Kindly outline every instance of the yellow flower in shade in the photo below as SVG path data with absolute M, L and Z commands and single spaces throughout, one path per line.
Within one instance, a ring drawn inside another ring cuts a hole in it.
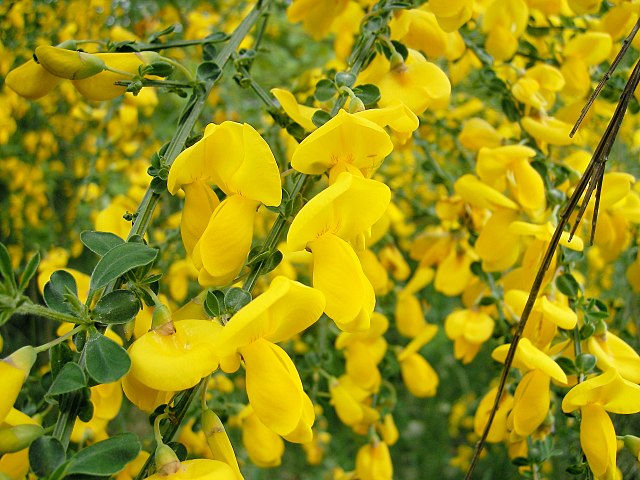
M 389 413 L 384 416 L 381 422 L 376 425 L 376 429 L 382 438 L 382 439 L 387 445 L 391 446 L 395 444 L 399 438 L 399 433 L 392 414 Z
M 501 134 L 488 122 L 481 118 L 475 117 L 467 120 L 463 124 L 462 129 L 458 137 L 461 144 L 465 147 L 471 150 L 476 151 L 483 147 L 494 148 L 501 146 L 503 138 Z
M 437 374 L 425 358 L 418 353 L 421 347 L 427 343 L 434 337 L 437 332 L 437 326 L 433 325 L 426 325 L 423 329 L 398 355 L 398 360 L 400 363 L 402 377 L 405 384 L 410 393 L 416 397 L 421 398 L 435 396 L 439 382 L 439 378 Z
M 329 171 L 330 183 L 334 183 L 339 172 L 346 171 L 369 178 L 393 149 L 393 145 L 389 136 L 384 129 L 372 121 L 357 115 L 340 110 L 337 115 L 312 133 L 301 142 L 293 153 L 291 164 L 293 168 L 303 173 L 315 175 Z
M 553 107 L 555 100 L 555 94 L 563 89 L 565 82 L 561 72 L 556 68 L 546 64 L 537 64 L 526 71 L 524 75 L 515 82 L 512 88 L 512 93 L 516 99 L 537 111 L 546 111 Z
M 474 206 L 481 208 L 494 209 L 500 207 L 516 210 L 518 209 L 518 205 L 507 197 L 494 188 L 488 185 L 474 175 L 470 174 L 465 174 L 458 179 L 454 184 L 454 188 L 457 194 L 461 196 L 464 200 Z
M 263 424 L 249 404 L 239 415 L 242 427 L 242 441 L 250 460 L 256 465 L 262 468 L 276 467 L 280 465 L 285 446 L 283 440 L 269 428 Z
M 20 96 L 31 99 L 37 99 L 46 95 L 59 83 L 61 79 L 51 74 L 32 59 L 9 72 L 5 79 L 5 84 Z
M 611 369 L 615 369 L 624 379 L 636 384 L 640 382 L 640 357 L 634 349 L 620 338 L 610 332 L 607 332 L 603 335 L 594 335 L 590 337 L 587 342 L 587 347 L 589 352 L 596 357 L 598 368 L 604 371 Z
M 429 57 L 444 57 L 447 53 L 449 44 L 452 40 L 450 35 L 442 29 L 433 13 L 419 9 L 409 9 L 405 10 L 401 10 L 395 15 L 390 24 L 392 35 L 392 39 L 400 42 L 409 48 L 423 52 Z
M 333 406 L 337 415 L 341 422 L 348 426 L 355 427 L 362 425 L 370 425 L 378 421 L 379 417 L 379 412 L 366 403 L 369 396 L 369 392 L 355 385 L 351 377 L 344 376 L 339 379 L 332 378 L 329 384 L 329 391 L 331 398 L 330 402 Z
M 381 440 L 374 439 L 369 443 L 361 447 L 358 452 L 356 458 L 356 473 L 359 479 L 364 480 L 391 480 L 393 477 L 393 466 L 387 444 Z
M 426 322 L 420 302 L 415 295 L 402 291 L 397 297 L 394 317 L 396 328 L 400 334 L 406 337 L 413 338 L 419 334 L 424 329 Z
M 360 263 L 352 247 L 347 241 L 357 241 L 384 213 L 390 199 L 390 192 L 387 186 L 379 182 L 362 178 L 343 172 L 333 184 L 310 200 L 300 211 L 294 219 L 288 232 L 287 243 L 290 249 L 294 251 L 306 249 L 313 253 L 313 285 L 325 295 L 326 301 L 325 313 L 343 330 L 349 331 L 362 330 L 369 328 L 369 319 L 375 305 L 375 296 L 371 284 L 364 274 Z
M 623 379 L 615 369 L 609 369 L 605 373 L 589 379 L 573 387 L 565 396 L 562 403 L 562 409 L 566 414 L 580 408 L 581 413 L 580 432 L 580 442 L 590 467 L 597 479 L 615 479 L 617 442 L 613 424 L 606 412 L 621 414 L 630 414 L 640 412 L 640 386 Z
M 470 363 L 475 357 L 479 351 L 483 343 L 487 341 L 492 335 L 495 323 L 493 319 L 487 314 L 477 311 L 466 309 L 464 310 L 457 310 L 448 315 L 445 321 L 445 332 L 448 338 L 454 341 L 454 356 L 465 364 Z
M 451 248 L 445 258 L 439 263 L 436 271 L 434 285 L 437 291 L 449 296 L 456 296 L 463 292 L 473 277 L 470 267 L 473 262 L 478 258 L 476 254 L 466 241 L 461 241 Z
M 404 103 L 414 114 L 419 115 L 432 105 L 446 105 L 451 92 L 451 85 L 445 73 L 435 64 L 427 61 L 421 53 L 410 49 L 407 59 L 397 65 L 391 65 L 384 55 L 377 55 L 371 63 L 361 74 L 358 78 L 358 83 L 372 83 L 378 86 L 381 94 L 379 105 L 385 107 L 400 102 Z
M 521 237 L 508 229 L 509 225 L 518 218 L 518 213 L 513 210 L 504 208 L 498 208 L 491 216 L 487 222 L 483 227 L 475 244 L 475 250 L 482 261 L 483 270 L 487 272 L 503 271 L 514 265 L 519 257 L 521 250 Z
M 251 246 L 255 213 L 260 203 L 271 206 L 277 206 L 281 200 L 280 178 L 277 165 L 267 143 L 251 126 L 227 121 L 219 125 L 211 124 L 206 127 L 203 138 L 180 154 L 173 164 L 168 177 L 168 189 L 174 195 L 181 188 L 185 191 L 186 199 L 181 224 L 183 242 L 199 273 L 198 280 L 202 286 L 224 285 L 232 281 L 241 270 Z M 228 196 L 218 204 L 218 199 L 207 185 L 215 184 Z
M 513 398 L 506 390 L 502 395 L 494 420 L 488 433 L 487 442 L 492 443 L 497 443 L 502 441 L 507 438 L 508 433 L 507 428 L 507 417 L 513 405 Z M 489 415 L 495 401 L 497 393 L 497 387 L 494 387 L 483 397 L 479 404 L 474 417 L 474 432 L 478 435 L 482 435 L 484 429 L 487 423 Z
M 550 377 L 563 384 L 567 384 L 567 379 L 566 375 L 560 366 L 550 357 L 532 344 L 530 340 L 526 338 L 521 338 L 517 347 L 512 366 L 524 371 L 534 370 L 538 370 L 543 372 Z M 499 362 L 504 363 L 510 344 L 506 344 L 498 347 L 492 352 L 492 358 Z
M 474 0 L 456 0 L 452 1 L 446 0 L 429 0 L 429 9 L 434 13 L 441 28 L 447 32 L 452 32 L 456 30 L 466 23 L 470 19 L 473 12 L 473 8 Z
M 311 426 L 314 420 L 313 405 L 304 391 L 300 378 L 295 366 L 285 351 L 274 343 L 288 340 L 315 322 L 321 315 L 324 308 L 324 300 L 322 292 L 283 277 L 276 277 L 266 291 L 236 313 L 222 330 L 216 341 L 216 348 L 219 355 L 225 357 L 241 354 L 245 364 L 246 374 L 246 389 L 250 404 L 262 423 L 275 432 L 290 441 L 300 443 L 310 441 L 312 437 Z
M 304 28 L 315 40 L 319 40 L 325 37 L 329 32 L 334 19 L 340 15 L 347 7 L 350 2 L 347 0 L 294 0 L 287 10 L 287 17 L 290 22 L 303 22 Z
M 316 125 L 313 123 L 312 118 L 315 112 L 320 109 L 299 104 L 293 94 L 285 89 L 273 88 L 270 92 L 278 101 L 285 112 L 290 118 L 303 127 L 306 131 L 311 132 L 317 129 Z
M 121 380 L 122 389 L 127 398 L 142 411 L 149 413 L 153 412 L 159 405 L 168 404 L 176 392 L 152 389 L 144 384 L 129 372 Z
M 371 284 L 375 294 L 378 295 L 386 295 L 389 291 L 391 287 L 389 280 L 388 274 L 384 267 L 380 262 L 374 252 L 367 248 L 367 249 L 360 251 L 356 251 L 356 253 L 360 262 L 365 275 Z
M 528 22 L 529 14 L 529 9 L 525 0 L 495 0 L 488 5 L 482 20 L 482 29 L 487 34 L 485 44 L 488 53 L 494 57 L 498 61 L 510 59 L 516 52 L 518 45 L 518 40 L 525 30 Z
M 602 0 L 568 0 L 568 4 L 571 9 L 575 14 L 580 15 L 591 13 L 595 13 L 599 11 L 601 6 Z
M 220 325 L 212 321 L 204 320 L 183 320 L 173 323 L 175 331 L 168 334 L 161 328 L 147 333 L 133 342 L 128 351 L 131 361 L 131 369 L 129 374 L 142 384 L 154 390 L 167 391 L 181 391 L 196 385 L 201 379 L 217 369 L 219 361 L 214 346 L 215 339 L 222 329 Z
M 481 148 L 477 157 L 476 170 L 480 179 L 488 185 L 500 191 L 508 187 L 514 197 L 525 211 L 538 215 L 546 208 L 546 201 L 543 181 L 540 175 L 529 163 L 535 155 L 535 150 L 521 145 L 511 145 L 492 149 L 486 148 Z
M 17 350 L 7 357 L 0 361 L 0 380 L 2 387 L 2 394 L 0 397 L 0 423 L 9 414 L 36 359 L 36 354 L 33 347 L 26 346 Z
M 192 459 L 181 462 L 175 473 L 165 474 L 157 473 L 146 478 L 150 480 L 237 480 L 233 470 L 227 464 L 220 461 L 208 459 Z
M 561 71 L 566 82 L 565 92 L 576 97 L 581 97 L 585 95 L 591 87 L 591 78 L 588 67 L 597 65 L 607 59 L 610 55 L 613 43 L 611 36 L 607 33 L 601 32 L 589 31 L 585 33 L 577 35 L 570 39 L 565 46 L 563 53 L 565 58 L 561 66 Z

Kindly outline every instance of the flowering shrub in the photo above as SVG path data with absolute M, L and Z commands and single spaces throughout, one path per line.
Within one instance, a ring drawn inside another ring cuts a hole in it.
M 638 172 L 638 46 L 639 4 L 630 0 L 330 0 L 183 2 L 16 2 L 1 5 L 0 176 L 0 329 L 3 357 L 0 363 L 0 478 L 216 478 L 317 478 L 376 480 L 396 478 L 635 478 L 640 470 L 640 358 L 638 354 L 640 190 L 634 180 Z

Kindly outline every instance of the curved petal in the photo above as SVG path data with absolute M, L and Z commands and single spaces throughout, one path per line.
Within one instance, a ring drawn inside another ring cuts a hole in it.
M 155 390 L 168 391 L 178 391 L 187 389 L 197 384 L 201 379 L 216 370 L 218 366 L 218 357 L 213 348 L 215 338 L 219 333 L 221 326 L 215 322 L 203 320 L 184 320 L 174 323 L 175 334 L 163 335 L 155 331 L 150 331 L 135 341 L 129 348 L 128 352 L 131 359 L 131 374 L 143 384 Z
M 357 235 L 369 229 L 385 212 L 390 200 L 390 191 L 388 187 L 380 182 L 373 180 L 356 177 L 347 172 L 342 172 L 334 183 L 309 201 L 298 213 L 291 224 L 287 238 L 287 243 L 292 250 L 302 250 L 310 242 L 327 233 L 332 233 L 346 240 L 351 240 Z
M 623 378 L 635 384 L 640 383 L 640 357 L 634 349 L 620 338 L 608 331 L 604 336 L 591 336 L 588 340 L 588 346 L 589 352 L 597 358 L 598 368 L 604 371 L 613 368 L 617 370 Z
M 513 365 L 517 368 L 528 370 L 532 370 L 536 369 L 542 371 L 559 382 L 566 384 L 567 380 L 566 375 L 558 364 L 546 354 L 533 345 L 529 339 L 522 337 L 518 344 L 514 358 Z M 506 344 L 498 347 L 492 352 L 492 358 L 497 361 L 504 363 L 510 344 Z
M 40 65 L 32 59 L 9 72 L 5 78 L 5 84 L 20 96 L 30 99 L 37 99 L 42 97 L 49 93 L 59 82 L 60 78 L 53 75 L 48 72 Z
M 589 379 L 573 387 L 565 396 L 562 403 L 562 408 L 564 412 L 569 412 L 586 405 L 595 404 L 601 405 L 604 409 L 613 413 L 628 414 L 640 412 L 640 386 L 623 379 L 615 369 L 609 369 L 605 373 Z
M 614 472 L 616 468 L 616 458 L 617 444 L 615 430 L 610 418 L 603 408 L 598 405 L 588 405 L 581 408 L 580 441 L 581 445 L 591 469 L 597 478 L 610 478 L 604 475 L 609 471 Z
M 515 195 L 519 203 L 526 211 L 531 212 L 535 215 L 542 213 L 546 207 L 546 201 L 544 183 L 540 175 L 530 164 L 528 160 L 524 159 L 514 161 L 511 167 L 515 178 Z
M 220 203 L 215 193 L 210 187 L 200 180 L 197 180 L 193 182 L 183 186 L 185 193 L 185 201 L 182 213 L 180 228 L 182 240 L 188 255 L 191 255 L 196 244 L 199 240 L 206 229 L 211 216 Z
M 458 179 L 453 186 L 455 190 L 464 200 L 472 205 L 482 208 L 493 209 L 497 207 L 502 207 L 517 210 L 519 206 L 510 199 L 492 187 L 484 183 L 474 175 L 470 174 L 465 174 Z
M 337 115 L 313 132 L 301 142 L 294 152 L 291 161 L 291 166 L 302 173 L 311 174 L 321 174 L 330 168 L 341 160 L 350 163 L 360 169 L 375 170 L 393 149 L 393 145 L 389 136 L 382 127 L 363 117 L 340 110 Z
M 278 276 L 271 283 L 268 289 L 236 313 L 222 330 L 217 340 L 218 350 L 221 356 L 233 354 L 237 349 L 247 345 L 258 338 L 265 338 L 271 342 L 276 343 L 288 340 L 314 323 L 322 314 L 325 304 L 323 294 L 318 290 L 299 283 L 282 276 Z
M 240 349 L 245 362 L 246 370 L 246 389 L 249 400 L 256 414 L 265 425 L 279 435 L 287 435 L 294 431 L 298 425 L 303 411 L 302 385 L 295 366 L 284 350 L 268 341 L 263 339 L 259 339 Z
M 390 104 L 384 108 L 377 108 L 364 110 L 355 114 L 356 116 L 368 119 L 373 122 L 382 127 L 388 126 L 393 130 L 403 133 L 412 133 L 418 128 L 419 124 L 418 117 L 404 104 L 398 101 Z
M 278 88 L 274 88 L 270 90 L 272 94 L 279 102 L 286 114 L 297 123 L 303 127 L 306 131 L 311 132 L 317 129 L 317 127 L 312 121 L 313 114 L 319 109 L 300 104 L 297 101 L 294 95 L 290 92 L 286 90 Z
M 204 269 L 200 272 L 199 280 L 202 286 L 220 286 L 228 284 L 237 276 L 246 261 L 252 243 L 255 212 L 258 205 L 256 201 L 247 199 L 239 195 L 232 195 L 219 204 L 213 213 L 206 228 L 195 249 L 196 259 L 200 258 Z
M 514 396 L 514 406 L 511 415 L 515 432 L 519 435 L 524 437 L 532 434 L 542 423 L 546 417 L 549 409 L 550 401 L 549 387 L 550 383 L 550 377 L 542 371 L 535 370 L 526 374 L 519 383 Z
M 360 263 L 351 246 L 337 236 L 328 233 L 309 245 L 314 255 L 313 280 L 313 285 L 325 295 L 326 303 L 325 312 L 342 330 L 349 331 L 365 329 L 369 328 L 369 318 L 375 305 L 375 295 L 372 287 L 362 270 Z

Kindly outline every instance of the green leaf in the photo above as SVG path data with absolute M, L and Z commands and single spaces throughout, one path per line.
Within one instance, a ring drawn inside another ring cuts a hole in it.
M 208 81 L 215 82 L 220 76 L 222 72 L 219 66 L 215 62 L 211 61 L 205 61 L 198 66 L 196 74 L 198 79 L 202 81 Z
M 225 293 L 224 298 L 224 304 L 228 312 L 236 312 L 249 303 L 252 299 L 250 292 L 237 287 L 232 287 Z
M 65 299 L 65 295 L 71 294 L 77 297 L 77 286 L 74 277 L 66 271 L 62 270 L 56 270 L 51 276 L 49 281 L 45 285 L 43 292 L 44 301 L 48 307 L 62 313 L 76 313 L 72 305 Z
M 332 118 L 330 114 L 329 113 L 322 110 L 318 110 L 313 114 L 312 119 L 313 124 L 317 127 L 321 127 L 323 125 Z
M 88 231 L 84 231 L 80 233 L 80 238 L 83 244 L 89 249 L 100 256 L 104 256 L 108 251 L 117 246 L 125 243 L 123 239 L 116 235 L 110 232 Z
M 162 61 L 158 61 L 160 62 L 155 62 L 150 64 L 145 67 L 145 75 L 155 75 L 161 77 L 166 77 L 172 74 L 175 68 L 172 64 Z
M 101 288 L 118 278 L 125 273 L 137 267 L 147 265 L 154 261 L 158 254 L 158 250 L 152 248 L 146 245 L 139 243 L 123 243 L 109 250 L 100 260 L 96 265 L 91 276 L 90 287 L 91 292 Z
M 20 292 L 24 291 L 35 274 L 37 270 L 38 266 L 40 262 L 40 253 L 36 252 L 30 259 L 25 267 L 24 271 L 21 276 L 18 288 Z
M 282 251 L 276 250 L 271 252 L 267 260 L 266 260 L 262 269 L 262 274 L 268 273 L 275 269 L 281 262 L 283 258 Z
M 337 93 L 337 89 L 335 85 L 331 80 L 327 79 L 322 79 L 316 83 L 316 87 L 314 93 L 314 97 L 320 102 L 325 102 L 330 100 L 335 97 Z
M 11 261 L 9 253 L 7 249 L 4 244 L 0 243 L 0 275 L 10 284 L 11 284 L 14 290 L 16 289 L 16 285 Z
M 524 457 L 515 457 L 517 458 L 513 458 L 511 462 L 512 464 L 520 467 L 521 466 L 525 466 L 529 465 L 530 462 L 529 462 L 528 458 Z
M 175 30 L 177 24 L 173 24 L 168 27 L 158 32 L 151 34 L 148 39 L 149 43 L 161 43 L 157 41 L 162 36 L 163 36 L 167 35 L 171 33 Z
M 590 354 L 582 353 L 576 357 L 575 363 L 579 371 L 583 373 L 587 373 L 591 372 L 596 365 L 597 360 L 595 356 Z
M 97 382 L 101 384 L 115 382 L 123 376 L 129 371 L 131 363 L 130 359 L 126 351 L 115 342 L 93 329 L 85 346 L 86 354 L 86 368 L 89 375 Z
M 51 373 L 53 377 L 57 376 L 64 366 L 66 364 L 73 361 L 74 353 L 65 341 L 52 347 L 49 351 L 50 357 Z
M 378 87 L 372 84 L 365 84 L 357 86 L 353 90 L 354 94 L 367 106 L 371 106 L 377 103 L 380 99 L 381 95 Z
M 573 360 L 567 357 L 560 357 L 555 360 L 557 364 L 561 367 L 564 372 L 569 375 L 576 375 L 577 371 L 575 364 Z
M 100 476 L 108 476 L 116 474 L 120 471 L 130 462 L 136 458 L 141 448 L 141 446 L 135 434 L 126 432 L 112 437 L 82 449 L 69 459 L 68 466 L 66 470 L 66 475 L 76 474 L 80 474 Z
M 335 84 L 339 87 L 344 86 L 348 87 L 352 87 L 356 80 L 356 76 L 350 72 L 338 72 L 335 76 Z
M 29 449 L 29 462 L 31 469 L 35 474 L 39 478 L 47 477 L 60 465 L 65 461 L 65 450 L 59 439 L 48 436 L 44 436 L 37 439 L 32 443 Z
M 270 255 L 270 251 L 262 251 L 263 247 L 262 245 L 258 245 L 252 248 L 248 256 L 247 265 L 251 265 L 258 262 L 265 260 Z
M 217 317 L 223 314 L 225 309 L 224 306 L 224 293 L 219 290 L 215 290 L 211 291 L 208 291 L 205 301 L 204 307 L 206 312 L 213 317 Z
M 48 401 L 54 397 L 67 393 L 83 389 L 87 386 L 87 380 L 81 367 L 76 362 L 70 362 L 65 364 L 54 379 L 52 384 L 44 397 Z
M 92 312 L 92 318 L 97 322 L 104 324 L 120 324 L 125 323 L 135 318 L 140 309 L 140 302 L 134 293 L 128 290 L 115 290 L 102 297 L 95 306 Z
M 570 273 L 566 273 L 557 277 L 555 284 L 559 291 L 570 298 L 576 298 L 580 291 L 580 287 L 576 279 Z

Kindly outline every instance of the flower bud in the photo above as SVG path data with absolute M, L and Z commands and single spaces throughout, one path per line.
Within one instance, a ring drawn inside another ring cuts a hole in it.
M 73 51 L 62 48 L 51 46 L 41 46 L 36 48 L 35 54 L 38 62 L 46 70 L 51 74 L 57 77 L 73 80 L 78 80 L 88 78 L 98 74 L 106 69 L 106 65 L 103 60 L 96 56 L 85 52 L 77 51 Z
M 152 330 L 163 335 L 170 335 L 175 333 L 175 329 L 173 325 L 171 312 L 168 307 L 162 304 L 158 304 L 155 308 L 152 317 L 152 322 L 151 326 Z
M 39 425 L 23 424 L 0 430 L 0 454 L 17 452 L 26 448 L 36 439 L 43 435 L 44 429 Z
M 181 463 L 173 450 L 167 444 L 161 444 L 156 448 L 155 455 L 155 465 L 159 476 L 167 476 L 178 472 L 181 468 Z
M 211 410 L 208 409 L 203 411 L 201 421 L 202 425 L 202 429 L 205 435 L 214 460 L 218 460 L 223 462 L 230 466 L 233 470 L 237 479 L 242 480 L 243 477 L 240 471 L 234 451 L 220 418 Z

